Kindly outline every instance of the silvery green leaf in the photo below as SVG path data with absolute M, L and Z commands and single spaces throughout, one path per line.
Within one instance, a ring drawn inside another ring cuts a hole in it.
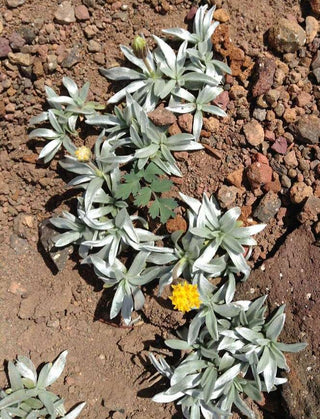
M 81 237 L 81 233 L 77 231 L 73 231 L 75 232 L 66 232 L 61 234 L 57 236 L 53 239 L 56 247 L 63 247 L 75 242 Z
M 51 418 L 56 418 L 55 409 L 53 404 L 52 399 L 49 395 L 49 393 L 45 391 L 40 391 L 38 395 L 39 398 L 47 410 Z
M 254 413 L 248 406 L 241 398 L 237 392 L 233 402 L 238 409 L 239 409 L 241 413 L 245 415 L 249 418 L 251 419 L 255 419 L 256 417 L 256 415 Z
M 46 144 L 46 145 L 41 151 L 39 155 L 39 159 L 46 158 L 48 159 L 48 155 L 49 157 L 52 153 L 56 154 L 56 153 L 59 149 L 61 146 L 61 140 L 59 139 L 55 139 Z
M 180 196 L 186 204 L 196 213 L 198 213 L 199 210 L 201 205 L 200 201 L 199 201 L 196 199 L 188 196 L 180 192 L 179 193 Z
M 67 415 L 63 416 L 64 419 L 73 419 L 77 418 L 87 403 L 83 402 L 81 403 L 70 411 Z
M 9 361 L 8 366 L 8 372 L 10 383 L 11 389 L 14 391 L 21 389 L 23 389 L 23 384 L 20 373 L 13 363 L 14 362 Z
M 175 113 L 179 113 L 183 114 L 186 113 L 190 113 L 194 112 L 196 108 L 196 104 L 192 103 L 176 103 L 169 106 L 165 108 L 170 111 Z
M 188 345 L 193 345 L 197 339 L 199 334 L 200 329 L 202 326 L 205 320 L 203 316 L 201 316 L 201 313 L 197 313 L 197 314 L 192 320 L 189 326 L 188 333 L 188 339 L 187 341 Z
M 250 329 L 243 327 L 236 327 L 235 329 L 237 333 L 238 333 L 244 338 L 250 342 L 255 343 L 256 343 L 257 340 L 263 338 L 263 335 Z
M 144 75 L 134 70 L 124 67 L 113 67 L 115 68 L 105 69 L 100 69 L 100 71 L 103 75 L 109 79 L 118 81 L 121 80 L 136 80 L 143 79 Z
M 276 342 L 275 344 L 277 348 L 281 351 L 295 353 L 304 350 L 308 344 L 306 343 L 284 344 L 286 343 L 284 343 Z
M 5 397 L 4 399 L 0 400 L 0 409 L 3 409 L 11 406 L 17 403 L 22 402 L 29 398 L 29 396 L 27 392 L 27 390 L 21 389 L 22 390 L 18 390 Z
M 112 319 L 116 317 L 119 313 L 121 309 L 125 295 L 124 289 L 122 285 L 123 284 L 119 284 L 113 298 L 112 304 L 110 312 L 110 319 Z
M 276 340 L 277 338 L 280 334 L 284 326 L 285 320 L 285 314 L 281 314 L 283 315 L 278 316 L 271 320 L 265 330 L 266 336 L 268 339 L 272 340 Z
M 158 361 L 152 353 L 149 353 L 149 357 L 152 363 L 157 370 L 159 372 L 163 375 L 169 378 L 171 377 L 173 372 L 172 369 L 162 356 L 160 357 Z
M 275 380 L 277 371 L 277 364 L 275 360 L 274 356 L 271 351 L 269 351 L 268 362 L 265 367 L 262 373 L 263 375 L 267 391 L 268 392 L 272 391 L 273 388 L 275 384 Z
M 205 322 L 209 333 L 214 341 L 218 340 L 219 335 L 218 334 L 218 329 L 217 320 L 215 314 L 213 310 L 209 310 L 206 315 L 205 318 Z
M 236 220 L 237 221 L 241 214 L 241 208 L 237 207 L 234 207 L 226 212 L 220 219 L 220 226 L 222 230 L 226 233 L 228 233 L 232 230 L 233 230 Z
M 54 139 L 60 136 L 59 135 L 59 134 L 53 130 L 52 129 L 42 128 L 39 128 L 32 130 L 29 135 L 29 138 L 34 138 L 38 137 L 43 138 Z
M 67 88 L 68 92 L 73 99 L 78 96 L 78 88 L 76 84 L 71 78 L 67 77 L 63 77 L 62 81 L 65 87 Z
M 176 57 L 176 56 L 172 48 L 164 41 L 160 38 L 154 35 L 153 37 L 156 41 L 164 56 L 167 64 L 172 71 L 175 71 Z
M 166 394 L 166 392 L 162 392 L 157 394 L 151 399 L 155 402 L 160 403 L 169 403 L 178 399 L 184 396 L 184 394 L 183 392 L 179 392 L 175 394 L 171 395 Z
M 240 372 L 242 367 L 240 363 L 236 364 L 230 368 L 220 376 L 218 378 L 215 385 L 215 389 L 218 389 L 222 387 L 227 383 L 233 380 Z
M 50 386 L 52 384 L 59 378 L 62 373 L 66 363 L 66 359 L 68 352 L 69 351 L 63 351 L 59 356 L 54 362 L 48 374 L 46 381 L 46 386 Z
M 218 67 L 223 72 L 231 75 L 232 74 L 232 70 L 231 69 L 228 65 L 221 61 L 217 60 L 212 60 L 212 64 L 216 67 Z
M 48 112 L 43 112 L 41 113 L 31 118 L 30 117 L 29 124 L 31 125 L 35 125 L 48 120 Z
M 197 42 L 196 39 L 193 34 L 186 30 L 181 28 L 173 28 L 171 29 L 166 29 L 162 30 L 162 32 L 168 35 L 171 35 L 175 37 L 179 38 L 183 40 L 186 40 L 190 42 L 195 43 Z
M 84 204 L 85 202 L 85 209 L 86 213 L 91 207 L 94 200 L 95 196 L 98 191 L 99 188 L 101 188 L 104 182 L 104 179 L 99 177 L 94 177 L 90 182 L 86 190 Z
M 185 341 L 174 339 L 167 339 L 166 341 L 165 339 L 165 344 L 172 349 L 181 350 L 190 350 L 191 348 L 191 346 Z
M 230 235 L 226 234 L 223 239 L 222 243 L 222 247 L 226 250 L 227 250 L 229 255 L 234 254 L 236 255 L 245 253 L 244 252 L 244 249 L 242 245 L 234 238 Z
M 123 53 L 128 60 L 138 67 L 144 72 L 147 72 L 147 69 L 142 59 L 136 57 L 134 54 L 132 49 L 127 47 L 128 46 L 120 45 L 120 48 Z
M 139 89 L 144 87 L 146 82 L 144 81 L 146 80 L 137 80 L 139 81 L 134 81 L 119 91 L 109 99 L 107 103 L 114 104 L 112 103 L 117 103 L 125 97 L 127 93 L 133 93 L 137 91 Z
M 127 295 L 127 293 L 124 297 L 121 309 L 121 314 L 126 325 L 129 325 L 131 321 L 131 314 L 133 310 L 133 300 L 131 295 Z
M 16 368 L 22 377 L 29 379 L 34 385 L 36 384 L 37 380 L 37 374 L 36 369 L 34 365 L 30 359 L 24 356 L 18 356 L 16 364 Z

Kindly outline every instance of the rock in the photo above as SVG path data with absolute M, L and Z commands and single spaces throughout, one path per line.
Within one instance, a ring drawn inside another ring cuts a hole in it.
M 246 124 L 243 129 L 244 133 L 249 144 L 253 146 L 257 146 L 261 144 L 264 140 L 264 130 L 260 123 L 256 120 L 252 120 L 252 121 Z
M 277 89 L 271 89 L 265 93 L 265 99 L 270 106 L 274 107 L 275 103 L 276 104 L 280 97 L 280 91 Z
M 265 109 L 255 108 L 253 112 L 253 117 L 257 120 L 261 122 L 263 122 L 266 118 L 267 111 Z
M 275 193 L 277 193 L 281 191 L 281 184 L 279 180 L 279 178 L 278 178 L 273 181 L 266 183 L 263 187 L 264 191 L 268 192 L 271 191 Z
M 277 52 L 282 53 L 294 52 L 304 45 L 306 41 L 306 33 L 299 24 L 291 20 L 282 18 L 270 29 L 268 38 L 270 44 Z
M 320 15 L 320 0 L 310 0 L 311 5 L 312 9 L 315 14 Z
M 289 109 L 286 109 L 283 115 L 283 119 L 288 123 L 293 123 L 297 120 L 297 116 L 296 109 L 292 108 L 287 108 Z
M 22 255 L 29 251 L 30 249 L 30 247 L 27 240 L 18 236 L 17 234 L 13 233 L 10 237 L 10 246 L 18 255 Z
M 281 201 L 277 194 L 271 191 L 270 191 L 261 199 L 257 207 L 254 211 L 253 216 L 260 221 L 264 223 L 267 223 L 275 216 L 279 210 L 281 206 Z
M 254 189 L 258 188 L 263 185 L 272 181 L 272 169 L 268 164 L 257 162 L 255 162 L 248 167 L 246 173 L 247 178 L 252 188 Z
M 215 117 L 211 116 L 213 117 L 205 118 L 203 118 L 203 125 L 204 129 L 212 133 L 214 133 L 218 131 L 220 126 L 220 124 L 219 120 Z
M 306 201 L 302 210 L 298 217 L 298 220 L 302 223 L 310 222 L 311 223 L 318 221 L 318 217 L 320 213 L 320 198 L 314 197 L 315 196 L 310 196 Z
M 312 16 L 307 16 L 306 19 L 306 41 L 307 43 L 311 43 L 313 41 L 317 34 L 319 29 L 319 24 L 317 19 L 316 19 Z
M 62 67 L 65 68 L 70 68 L 80 61 L 81 59 L 79 47 L 76 44 L 70 51 L 67 56 L 68 57 L 64 58 L 61 64 Z
M 290 178 L 286 175 L 282 175 L 281 180 L 281 185 L 286 188 L 290 188 L 292 183 L 291 182 Z
M 298 165 L 298 163 L 295 152 L 296 151 L 292 150 L 285 156 L 284 157 L 284 161 L 287 167 L 297 167 Z
M 229 95 L 228 91 L 224 91 L 221 93 L 214 99 L 213 104 L 219 107 L 225 111 L 227 110 L 227 108 L 229 101 Z
M 81 21 L 85 21 L 90 19 L 90 15 L 88 10 L 86 6 L 84 5 L 79 5 L 75 7 L 75 15 L 77 20 Z
M 240 168 L 230 173 L 227 177 L 227 181 L 238 188 L 241 188 L 242 184 L 244 168 Z
M 9 8 L 16 8 L 24 4 L 26 0 L 6 0 L 6 3 Z
M 96 0 L 83 0 L 84 5 L 88 6 L 86 7 L 90 7 L 94 8 L 96 4 Z
M 26 42 L 24 38 L 17 32 L 13 32 L 9 37 L 9 44 L 13 51 L 18 51 L 24 46 Z
M 88 44 L 88 48 L 89 52 L 97 52 L 101 51 L 101 44 L 98 42 L 92 39 L 91 39 Z
M 59 272 L 63 270 L 70 255 L 73 251 L 73 246 L 71 245 L 61 248 L 56 248 L 54 243 L 53 238 L 60 234 L 55 230 L 50 222 L 50 219 L 45 219 L 39 226 L 39 231 L 40 241 L 44 249 L 56 267 Z
M 320 84 L 320 67 L 312 71 L 312 72 L 314 75 L 316 79 L 318 84 Z
M 183 114 L 178 116 L 178 123 L 181 129 L 186 132 L 188 133 L 192 133 L 193 121 L 193 116 L 194 115 L 186 113 L 188 114 Z
M 27 44 L 32 44 L 32 43 L 35 39 L 37 35 L 35 29 L 32 27 L 28 26 L 24 26 L 19 29 L 19 31 L 25 40 Z
M 178 122 L 176 122 L 171 125 L 170 126 L 168 129 L 168 134 L 171 136 L 179 134 L 182 132 L 178 124 L 176 123 Z
M 0 58 L 6 58 L 11 51 L 12 51 L 10 46 L 9 44 L 9 40 L 3 37 L 0 37 Z
M 230 186 L 222 185 L 219 190 L 217 196 L 217 198 L 222 208 L 230 208 L 234 203 L 237 197 L 238 192 L 239 194 L 239 190 L 238 188 L 234 186 Z
M 297 182 L 291 187 L 290 192 L 290 196 L 291 202 L 295 204 L 299 204 L 306 200 L 309 197 L 313 195 L 313 190 L 311 186 L 307 186 L 304 182 Z
M 55 13 L 55 19 L 58 23 L 63 24 L 68 24 L 72 23 L 76 21 L 75 15 L 75 11 L 73 5 L 68 1 L 63 1 L 58 7 Z
M 287 141 L 285 137 L 279 136 L 281 137 L 276 138 L 275 142 L 272 144 L 271 149 L 279 153 L 280 154 L 285 154 L 287 151 Z
M 170 234 L 176 231 L 182 230 L 180 231 L 186 232 L 187 228 L 187 223 L 184 218 L 180 215 L 179 214 L 174 218 L 170 219 L 166 222 L 166 226 L 167 230 Z
M 166 109 L 162 106 L 158 106 L 156 109 L 151 112 L 148 113 L 148 116 L 151 120 L 156 126 L 166 126 L 174 124 L 177 120 L 175 115 L 170 111 Z
M 308 93 L 303 91 L 299 94 L 298 95 L 295 100 L 296 100 L 297 105 L 300 107 L 304 107 L 312 102 L 312 98 L 311 94 Z
M 34 57 L 29 54 L 21 53 L 14 53 L 10 52 L 8 55 L 9 60 L 11 64 L 18 65 L 26 67 L 28 67 L 32 65 L 34 60 Z
M 301 342 L 308 341 L 307 349 L 296 354 L 286 354 L 291 372 L 287 375 L 288 381 L 281 389 L 282 402 L 286 405 L 287 413 L 282 413 L 283 417 L 294 419 L 310 418 L 314 419 L 319 418 L 320 406 L 319 394 L 320 382 L 319 368 L 320 348 L 320 324 L 318 320 L 320 316 L 320 307 L 317 300 L 320 290 L 319 274 L 320 270 L 320 248 L 314 245 L 315 238 L 308 226 L 301 226 L 288 235 L 274 256 L 265 261 L 263 270 L 259 267 L 252 271 L 249 282 L 239 284 L 237 291 L 240 299 L 245 299 L 252 288 L 258 290 L 252 298 L 260 296 L 262 290 L 268 289 L 268 304 L 271 312 L 284 302 L 286 306 L 286 320 L 284 329 L 279 340 L 286 343 Z M 276 418 L 280 409 L 271 414 L 271 417 Z
M 301 142 L 309 144 L 318 144 L 320 136 L 320 120 L 317 116 L 313 115 L 305 115 L 301 117 L 296 125 L 297 134 Z
M 222 23 L 224 23 L 230 20 L 230 16 L 227 10 L 221 8 L 216 10 L 215 11 L 213 15 L 213 19 Z
M 188 152 L 184 151 L 176 151 L 175 153 L 174 151 L 174 156 L 176 159 L 176 160 L 180 161 L 184 161 L 188 160 L 189 156 Z
M 267 57 L 263 57 L 258 59 L 255 67 L 254 80 L 252 91 L 253 97 L 257 97 L 269 91 L 272 85 L 276 69 L 276 63 L 274 59 Z

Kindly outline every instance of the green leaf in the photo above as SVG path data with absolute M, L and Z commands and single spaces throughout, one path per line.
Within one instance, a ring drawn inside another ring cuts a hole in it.
M 153 191 L 157 193 L 165 192 L 170 190 L 173 184 L 173 182 L 167 179 L 163 179 L 155 178 L 157 179 L 153 180 L 150 186 L 152 190 Z
M 138 174 L 130 172 L 131 173 L 124 175 L 125 182 L 119 185 L 116 194 L 116 198 L 121 199 L 126 199 L 130 196 L 131 192 L 135 196 L 141 188 L 140 184 L 140 180 L 141 178 Z
M 164 173 L 157 165 L 152 162 L 146 167 L 146 168 L 144 171 L 144 179 L 149 183 L 150 183 L 155 179 L 155 175 L 163 175 Z
M 152 191 L 151 190 L 149 187 L 142 187 L 136 196 L 134 203 L 135 205 L 140 207 L 145 206 L 149 203 L 151 196 Z
M 160 219 L 161 223 L 165 223 L 169 218 L 174 216 L 175 214 L 173 210 L 177 205 L 177 202 L 172 198 L 158 198 L 158 196 L 149 209 L 149 213 L 152 218 L 155 219 L 156 217 L 160 217 Z

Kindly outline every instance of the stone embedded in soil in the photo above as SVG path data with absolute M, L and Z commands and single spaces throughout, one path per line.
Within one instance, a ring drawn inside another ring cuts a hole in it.
M 243 129 L 244 131 L 245 136 L 249 144 L 253 146 L 257 146 L 261 144 L 264 140 L 264 130 L 262 126 L 258 121 L 254 120 L 252 120 L 252 121 L 246 124 Z
M 303 115 L 299 120 L 296 125 L 297 134 L 301 142 L 309 144 L 318 144 L 320 137 L 320 119 L 315 115 Z
M 6 58 L 11 51 L 12 51 L 10 46 L 9 44 L 9 40 L 3 37 L 0 37 L 0 58 Z
M 85 21 L 90 19 L 90 15 L 88 10 L 86 6 L 84 5 L 79 5 L 75 7 L 75 14 L 76 18 L 80 21 Z
M 6 0 L 6 5 L 10 8 L 16 8 L 24 4 L 26 0 Z
M 20 50 L 25 44 L 26 42 L 24 38 L 17 32 L 13 32 L 9 37 L 9 42 L 10 46 L 14 52 L 15 51 Z
M 282 53 L 286 53 L 293 52 L 297 51 L 300 47 L 304 45 L 306 41 L 306 33 L 299 24 L 291 20 L 282 18 L 270 29 L 268 38 L 270 44 L 277 52 Z
M 256 189 L 263 185 L 272 181 L 272 169 L 268 164 L 262 163 L 257 161 L 249 166 L 247 169 L 246 174 L 248 180 L 250 184 L 253 189 Z
M 267 288 L 269 295 L 270 313 L 281 304 L 286 303 L 286 322 L 280 338 L 280 342 L 291 343 L 299 341 L 305 341 L 309 344 L 306 349 L 296 354 L 286 354 L 291 372 L 287 375 L 288 381 L 281 389 L 282 403 L 286 405 L 288 412 L 285 416 L 293 419 L 312 418 L 318 418 L 320 410 L 319 388 L 320 388 L 319 360 L 320 356 L 320 308 L 318 301 L 320 290 L 319 274 L 320 270 L 320 248 L 314 245 L 315 238 L 308 226 L 301 226 L 288 235 L 285 241 L 273 257 L 264 262 L 264 270 L 258 268 L 252 271 L 249 282 L 238 284 L 237 299 L 245 299 L 252 288 L 257 290 L 253 298 L 259 297 Z M 269 417 L 278 417 L 277 413 Z
M 182 130 L 188 133 L 192 133 L 193 121 L 193 115 L 189 113 L 185 114 L 183 114 L 178 116 L 178 124 Z
M 296 204 L 300 204 L 304 202 L 305 200 L 313 195 L 313 191 L 312 187 L 307 185 L 303 182 L 297 182 L 291 187 L 290 192 L 290 199 L 292 203 Z
M 33 64 L 34 58 L 31 54 L 23 53 L 12 53 L 12 52 L 8 54 L 8 57 L 11 64 L 18 65 L 22 66 L 27 67 L 31 66 Z
M 277 138 L 276 139 L 270 148 L 280 154 L 285 154 L 287 151 L 287 141 L 285 137 L 281 136 Z
M 281 201 L 277 194 L 271 191 L 269 191 L 260 201 L 257 207 L 254 211 L 253 216 L 260 221 L 264 223 L 268 223 L 271 219 L 275 217 L 281 206 Z
M 68 24 L 72 23 L 76 21 L 75 12 L 75 10 L 71 2 L 67 1 L 63 1 L 58 7 L 55 13 L 55 19 L 58 23 L 63 24 Z
M 40 241 L 44 249 L 58 270 L 59 271 L 63 270 L 70 255 L 73 251 L 73 246 L 71 245 L 61 248 L 56 248 L 53 239 L 59 234 L 53 227 L 48 218 L 42 222 L 39 226 Z
M 227 208 L 229 209 L 233 205 L 236 200 L 239 190 L 238 188 L 234 186 L 230 186 L 222 185 L 218 191 L 217 196 L 217 198 L 222 208 Z
M 307 222 L 312 223 L 318 221 L 318 217 L 320 213 L 320 198 L 314 196 L 310 196 L 306 201 L 302 210 L 298 217 L 298 219 L 301 223 L 305 223 Z
M 228 91 L 224 91 L 221 93 L 214 99 L 213 104 L 219 107 L 225 111 L 227 110 L 227 108 L 229 101 L 229 95 Z
M 244 168 L 240 168 L 227 175 L 227 181 L 238 188 L 241 188 L 243 177 Z
M 295 152 L 296 151 L 292 150 L 285 156 L 284 157 L 284 161 L 287 167 L 297 167 L 298 165 L 298 163 Z
M 275 73 L 276 69 L 276 63 L 274 59 L 269 57 L 263 57 L 258 59 L 255 68 L 254 81 L 253 85 L 252 92 L 253 97 L 257 97 L 267 92 L 272 86 Z
M 227 10 L 221 8 L 216 10 L 215 11 L 213 15 L 213 19 L 219 22 L 224 23 L 228 22 L 230 20 L 230 16 Z
M 151 120 L 156 126 L 166 126 L 174 124 L 176 121 L 176 116 L 170 111 L 166 109 L 162 106 L 158 106 L 154 111 L 148 113 L 148 116 Z
M 319 29 L 319 24 L 317 19 L 312 16 L 307 16 L 306 19 L 306 41 L 307 43 L 311 43 L 313 41 L 317 34 Z
M 65 68 L 71 68 L 81 60 L 80 54 L 80 50 L 78 45 L 75 45 L 70 51 L 66 57 L 63 60 L 61 64 L 62 67 Z
M 28 241 L 23 238 L 19 237 L 17 234 L 13 233 L 10 237 L 10 246 L 18 255 L 22 255 L 26 253 L 30 248 Z

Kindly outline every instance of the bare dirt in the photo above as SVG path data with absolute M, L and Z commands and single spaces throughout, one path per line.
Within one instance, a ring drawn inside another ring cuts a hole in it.
M 109 322 L 105 312 L 111 297 L 89 268 L 83 268 L 74 256 L 69 259 L 63 271 L 57 274 L 39 242 L 38 226 L 40 222 L 72 204 L 74 193 L 65 189 L 65 176 L 54 161 L 47 167 L 36 160 L 43 143 L 28 139 L 28 120 L 41 111 L 45 103 L 44 85 L 60 90 L 63 75 L 72 76 L 80 86 L 89 79 L 94 100 L 105 103 L 112 92 L 110 83 L 98 73 L 98 68 L 124 63 L 119 51 L 119 43 L 129 45 L 135 33 L 143 32 L 152 46 L 151 34 L 161 35 L 161 28 L 185 25 L 184 20 L 193 3 L 184 0 L 120 1 L 87 1 L 89 19 L 68 24 L 59 24 L 53 19 L 60 1 L 28 0 L 18 7 L 8 7 L 6 1 L 0 0 L 0 36 L 8 39 L 14 34 L 20 34 L 26 43 L 15 49 L 35 58 L 32 66 L 16 66 L 6 56 L 0 59 L 0 222 L 0 387 L 7 385 L 6 362 L 21 353 L 30 356 L 35 364 L 52 360 L 63 350 L 69 350 L 67 369 L 54 389 L 66 399 L 67 408 L 84 399 L 88 404 L 82 416 L 89 419 L 117 418 L 156 419 L 181 418 L 181 412 L 172 405 L 158 405 L 149 398 L 161 389 L 164 383 L 160 381 L 150 388 L 149 378 L 154 372 L 148 360 L 149 350 L 172 356 L 171 352 L 163 348 L 163 341 L 174 329 L 185 321 L 182 315 L 173 311 L 167 299 L 156 297 L 156 291 L 148 286 L 142 324 L 130 330 Z M 266 33 L 281 17 L 288 17 L 304 25 L 304 18 L 312 13 L 307 3 L 295 0 L 215 1 L 231 15 L 228 25 L 234 46 L 239 47 L 247 61 L 242 61 L 239 77 L 227 80 L 231 99 L 227 106 L 228 117 L 203 133 L 207 147 L 204 151 L 177 156 L 185 180 L 174 179 L 176 194 L 179 190 L 199 198 L 204 192 L 220 194 L 220 203 L 226 207 L 241 205 L 245 219 L 252 214 L 269 191 L 264 187 L 255 190 L 245 176 L 236 187 L 226 178 L 241 167 L 246 172 L 255 160 L 257 151 L 267 156 L 273 171 L 272 184 L 281 200 L 281 207 L 268 220 L 268 227 L 258 237 L 259 246 L 254 250 L 252 261 L 256 263 L 256 269 L 249 281 L 240 287 L 239 298 L 254 298 L 266 292 L 270 293 L 270 310 L 282 302 L 287 302 L 288 321 L 282 339 L 288 342 L 303 340 L 310 342 L 306 352 L 289 357 L 292 372 L 282 394 L 278 393 L 257 410 L 258 417 L 292 417 L 298 419 L 319 417 L 319 309 L 319 248 L 315 246 L 318 214 L 312 213 L 302 228 L 297 218 L 304 204 L 291 202 L 290 191 L 295 181 L 303 181 L 312 188 L 312 195 L 319 199 L 320 150 L 317 144 L 305 147 L 287 138 L 297 159 L 297 165 L 289 166 L 282 155 L 270 150 L 271 142 L 255 147 L 247 143 L 243 131 L 243 126 L 251 117 L 257 103 L 251 94 L 253 64 L 263 55 L 279 61 L 279 55 L 272 52 L 268 44 Z M 297 88 L 305 93 L 310 83 L 311 104 L 304 107 L 306 113 L 317 113 L 319 87 L 308 72 L 302 87 L 294 79 L 283 86 L 290 93 L 289 108 L 296 103 Z M 265 132 L 274 132 L 276 137 L 290 133 L 290 122 L 270 113 L 261 122 Z M 234 86 L 243 88 L 248 99 L 244 100 L 232 93 Z M 313 46 L 303 52 L 310 61 L 317 49 Z M 226 192 L 235 194 L 233 200 L 226 200 L 222 187 L 227 187 Z M 289 71 L 301 74 L 303 65 L 299 62 L 300 70 L 292 66 Z M 73 7 L 82 4 L 80 0 L 73 0 Z M 100 45 L 93 49 L 92 40 Z

